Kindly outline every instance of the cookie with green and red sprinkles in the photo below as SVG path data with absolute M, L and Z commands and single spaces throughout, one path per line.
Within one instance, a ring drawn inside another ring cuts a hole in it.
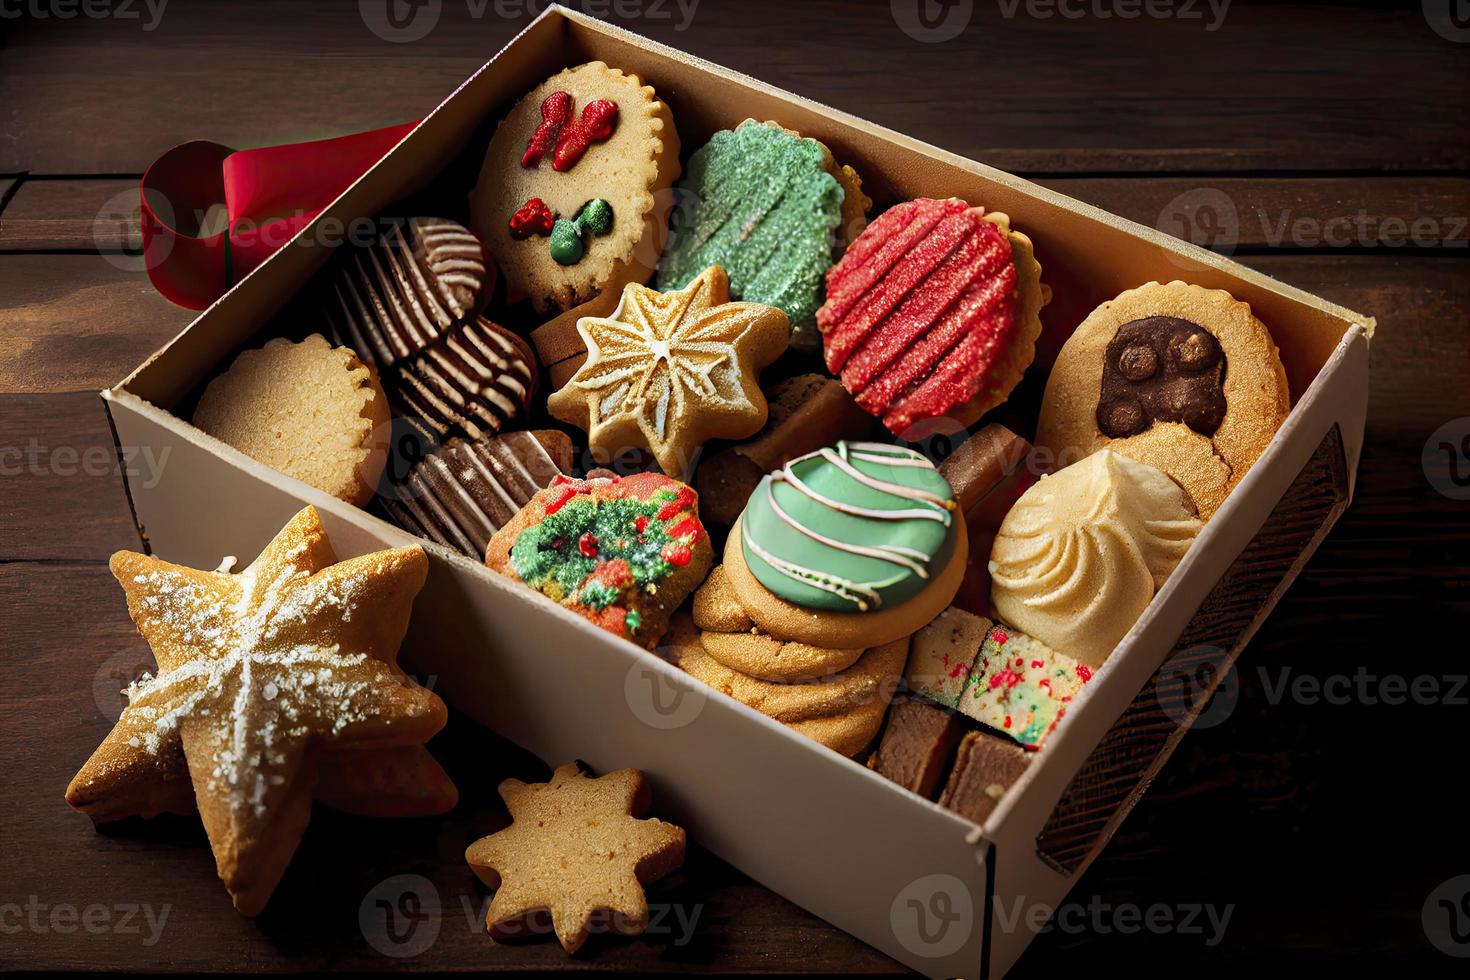
M 629 476 L 586 479 L 556 478 L 549 487 L 537 493 L 524 508 L 489 541 L 485 565 L 524 584 L 609 631 L 651 649 L 667 630 L 671 614 L 708 574 L 713 555 L 708 535 L 699 519 L 697 493 L 685 484 L 660 474 L 646 473 Z

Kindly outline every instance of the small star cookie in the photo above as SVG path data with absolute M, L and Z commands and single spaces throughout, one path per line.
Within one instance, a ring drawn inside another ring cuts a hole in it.
M 629 768 L 595 778 L 584 775 L 575 762 L 557 768 L 550 782 L 530 785 L 511 778 L 497 787 L 513 819 L 511 826 L 468 846 L 465 857 L 474 872 L 494 891 L 486 926 L 493 936 L 524 935 L 524 923 L 536 913 L 550 912 L 554 931 L 567 953 L 576 953 L 590 933 L 595 918 L 607 914 L 608 929 L 624 935 L 640 935 L 647 926 L 648 908 L 643 886 L 664 877 L 683 863 L 686 839 L 683 829 L 654 818 L 638 819 L 651 805 L 651 793 L 641 772 Z
M 158 770 L 159 758 L 181 742 L 193 795 L 216 858 L 218 872 L 241 913 L 254 916 L 264 908 L 304 833 L 316 789 L 319 752 L 348 749 L 381 755 L 399 746 L 420 746 L 445 725 L 447 709 L 438 697 L 400 675 L 393 660 L 406 629 L 412 602 L 427 576 L 427 558 L 419 547 L 390 549 L 338 562 L 315 509 L 308 506 L 294 517 L 246 570 L 239 574 L 191 569 L 130 551 L 113 554 L 110 567 L 126 595 L 129 614 L 154 653 L 160 671 L 129 686 L 127 705 L 113 730 L 69 785 L 66 797 L 71 806 L 91 813 L 119 795 L 136 794 Z M 132 799 L 139 813 L 158 809 Z
M 709 439 L 740 439 L 758 432 L 767 419 L 767 404 L 757 374 L 784 353 L 790 339 L 786 314 L 762 304 L 729 301 L 729 281 L 722 267 L 710 266 L 684 289 L 661 293 L 637 283 L 626 285 L 619 305 L 609 317 L 584 317 L 576 323 L 589 357 L 565 386 L 548 398 L 551 415 L 587 430 L 591 449 L 605 460 L 628 448 L 648 449 L 667 475 L 682 477 L 692 468 L 692 453 Z

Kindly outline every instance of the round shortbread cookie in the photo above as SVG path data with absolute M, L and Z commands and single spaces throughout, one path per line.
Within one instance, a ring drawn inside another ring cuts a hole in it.
M 647 280 L 657 262 L 671 196 L 665 193 L 679 174 L 679 141 L 670 110 L 640 78 L 597 61 L 561 71 L 525 95 L 502 121 L 491 139 L 477 185 L 470 193 L 471 226 L 497 262 L 512 295 L 524 293 L 541 313 L 556 312 L 587 302 L 606 289 L 619 290 L 626 282 Z M 584 251 L 577 260 L 564 265 L 553 256 L 552 243 L 564 235 L 550 226 L 550 218 L 571 224 L 588 203 L 599 198 L 611 207 L 611 226 L 589 225 L 579 236 Z M 510 219 L 530 206 L 527 216 L 541 214 L 545 223 L 530 219 L 513 232 Z M 566 123 L 546 125 L 570 99 Z M 608 103 L 616 106 L 616 121 L 608 121 Z M 535 200 L 544 204 L 544 210 L 529 205 Z
M 692 677 L 844 755 L 852 756 L 864 749 L 876 735 L 905 665 L 909 646 L 907 637 L 869 650 L 848 669 L 815 682 L 779 683 L 758 679 L 727 667 L 708 653 L 691 618 L 683 612 L 676 616 L 661 651 Z
M 210 382 L 195 409 L 193 424 L 256 460 L 359 507 L 371 499 L 386 462 L 390 414 L 387 399 L 374 372 L 348 347 L 333 347 L 322 335 L 313 334 L 298 344 L 278 337 L 259 349 L 242 352 L 226 372 Z
M 1175 281 L 1165 284 L 1149 282 L 1095 308 L 1063 346 L 1047 384 L 1037 430 L 1037 445 L 1050 451 L 1062 467 L 1105 447 L 1166 472 L 1189 492 L 1203 520 L 1211 516 L 1259 458 L 1290 410 L 1290 394 L 1284 369 L 1269 331 L 1247 304 L 1224 292 Z M 1101 431 L 1102 414 L 1121 405 L 1129 411 L 1115 422 L 1133 433 L 1114 438 Z M 1180 367 L 1180 358 L 1199 357 L 1198 365 Z

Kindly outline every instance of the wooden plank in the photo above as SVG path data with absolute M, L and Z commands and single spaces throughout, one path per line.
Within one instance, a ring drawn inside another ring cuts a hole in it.
M 209 972 L 226 963 L 259 972 L 508 970 L 543 971 L 575 967 L 670 974 L 717 964 L 721 972 L 756 973 L 795 968 L 799 972 L 898 975 L 897 964 L 773 894 L 696 847 L 680 875 L 648 890 L 659 923 L 638 941 L 594 936 L 572 965 L 554 941 L 493 945 L 483 931 L 484 891 L 462 860 L 464 846 L 508 820 L 494 788 L 502 778 L 545 779 L 540 762 L 459 716 L 430 746 L 461 788 L 461 805 L 444 818 L 392 821 L 349 818 L 319 807 L 291 870 L 264 916 L 254 921 L 236 915 L 219 883 L 197 818 L 135 821 L 99 833 L 61 800 L 65 784 L 106 732 L 121 704 L 115 692 L 153 662 L 129 623 L 121 594 L 104 565 L 0 564 L 0 603 L 16 612 L 5 648 L 6 675 L 46 680 L 0 689 L 0 765 L 7 774 L 7 798 L 27 802 L 0 825 L 0 906 L 38 907 L 41 927 L 0 934 L 0 960 L 8 970 L 126 969 L 131 972 Z M 420 876 L 417 893 L 429 908 L 437 895 L 436 940 L 411 959 L 378 952 L 367 936 L 381 939 L 385 922 L 373 899 L 397 899 L 390 879 L 399 874 Z M 106 909 L 115 918 L 129 904 L 166 917 L 156 932 L 143 911 L 136 914 L 137 931 L 52 927 L 49 910 L 59 906 Z
M 1325 249 L 1393 248 L 1406 250 L 1470 246 L 1470 177 L 1394 177 L 1198 178 L 1058 177 L 1039 180 L 1042 185 L 1130 219 L 1219 250 L 1276 248 Z M 119 250 L 141 248 L 136 202 L 136 178 L 31 180 L 25 180 L 0 218 L 0 250 Z
M 0 562 L 23 560 L 74 561 L 105 561 L 113 550 L 138 547 L 138 539 L 125 493 L 117 452 L 101 398 L 93 391 L 58 394 L 0 394 L 0 497 Z M 166 463 L 149 452 L 130 452 L 129 469 L 141 480 L 154 479 Z
M 1099 177 L 1045 178 L 1038 183 L 1129 219 L 1224 253 L 1247 249 L 1319 250 L 1463 248 L 1470 244 L 1470 177 L 1363 177 L 1315 176 L 1311 177 L 1160 177 L 1141 179 Z
M 0 255 L 0 320 L 6 325 L 0 332 L 0 391 L 19 392 L 95 390 L 118 382 L 190 321 L 195 313 L 172 304 L 155 291 L 141 269 L 141 257 L 121 255 Z
M 1205 3 L 1188 4 L 1194 16 L 1099 17 L 1091 5 L 1039 3 L 952 5 L 968 22 L 952 40 L 927 44 L 898 26 L 892 4 L 710 0 L 684 6 L 648 2 L 596 7 L 639 13 L 620 22 L 634 30 L 941 146 L 1012 171 L 1465 170 L 1470 103 L 1453 98 L 1405 99 L 1406 78 L 1421 92 L 1456 93 L 1470 63 L 1470 51 L 1435 34 L 1415 4 L 1334 8 L 1328 44 L 1320 5 L 1229 5 L 1220 24 Z M 426 112 L 510 38 L 539 4 L 443 3 L 435 29 L 413 44 L 385 42 L 368 30 L 353 0 L 307 5 L 281 0 L 232 5 L 223 21 L 214 4 L 173 4 L 150 30 L 139 20 L 113 18 L 7 22 L 6 72 L 0 78 L 0 103 L 9 110 L 0 172 L 139 173 L 160 151 L 183 140 L 206 137 L 239 147 L 337 134 L 414 118 Z
M 27 178 L 17 190 L 0 216 L 0 251 L 40 251 L 71 250 L 113 252 L 142 250 L 140 223 L 138 178 L 55 180 Z

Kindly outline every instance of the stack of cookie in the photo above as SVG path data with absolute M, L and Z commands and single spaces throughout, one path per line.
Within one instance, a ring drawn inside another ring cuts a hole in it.
M 908 656 L 909 638 L 953 598 L 963 573 L 967 551 L 965 530 L 949 487 L 927 459 L 913 451 L 885 444 L 841 442 L 794 459 L 762 480 L 727 540 L 723 561 L 695 596 L 691 626 L 670 645 L 671 659 L 693 676 L 848 756 L 857 755 L 872 742 Z

